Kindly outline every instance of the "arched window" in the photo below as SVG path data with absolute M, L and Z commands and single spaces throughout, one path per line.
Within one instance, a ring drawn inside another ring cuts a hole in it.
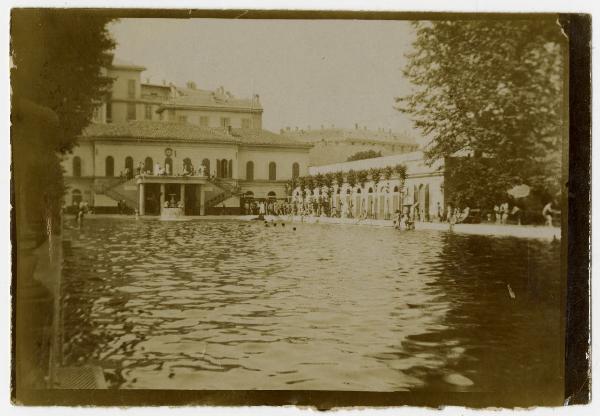
M 393 190 L 394 194 L 395 193 L 399 192 L 399 190 L 398 186 L 395 186 Z
M 292 166 L 292 178 L 295 179 L 299 177 L 299 170 L 300 172 L 299 164 L 296 162 L 294 162 Z
M 78 205 L 82 200 L 81 190 L 75 189 L 72 192 L 72 205 Z
M 359 187 L 357 190 L 357 194 L 361 194 L 361 190 Z
M 173 162 L 171 157 L 166 157 L 164 163 L 164 168 L 167 175 L 172 176 L 173 172 Z
M 220 163 L 221 167 L 221 173 L 220 177 L 225 178 L 229 177 L 228 176 L 228 172 L 227 174 L 228 168 L 228 162 L 226 159 L 222 159 Z
M 75 156 L 73 159 L 72 163 L 73 175 L 75 177 L 80 177 L 81 175 L 81 159 L 79 156 Z
M 373 193 L 373 188 L 370 187 L 368 190 L 368 193 Z
M 272 181 L 276 180 L 276 163 L 274 162 L 270 162 L 269 165 L 269 180 L 273 180 Z
M 105 176 L 109 177 L 113 177 L 114 175 L 114 160 L 112 156 L 107 156 L 105 160 Z
M 147 157 L 145 158 L 144 169 L 145 171 L 151 173 L 153 172 L 153 160 L 151 157 Z
M 204 166 L 204 169 L 207 176 L 210 176 L 210 160 L 205 158 L 204 160 L 203 158 L 201 165 Z
M 269 199 L 276 199 L 276 193 L 273 191 L 269 191 L 267 195 Z
M 346 193 L 347 195 L 351 194 L 351 189 L 349 188 L 347 188 Z
M 228 163 L 228 178 L 232 178 L 233 174 L 233 160 L 230 159 Z
M 254 165 L 253 161 L 248 161 L 246 164 L 246 180 L 252 181 L 253 179 L 254 181 Z
M 133 176 L 133 163 L 134 165 L 133 158 L 129 156 L 125 158 L 125 168 L 128 169 L 127 179 L 131 179 Z

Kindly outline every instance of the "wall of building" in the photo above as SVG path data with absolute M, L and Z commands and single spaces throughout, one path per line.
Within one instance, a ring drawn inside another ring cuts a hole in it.
M 141 92 L 140 79 L 141 71 L 137 70 L 132 70 L 117 68 L 112 68 L 108 70 L 108 76 L 114 79 L 112 87 L 112 99 L 129 99 L 128 92 L 128 80 L 134 80 L 136 86 L 135 99 L 141 99 Z
M 259 180 L 269 180 L 269 162 L 276 162 L 276 180 L 288 180 L 292 178 L 292 167 L 295 162 L 299 164 L 301 176 L 308 173 L 309 154 L 307 149 L 271 149 L 263 147 L 258 147 L 242 146 L 239 153 L 238 164 L 239 179 L 246 179 L 246 168 L 248 160 L 254 162 L 254 179 Z
M 176 122 L 181 121 L 179 117 L 186 117 L 186 122 L 191 124 L 200 125 L 200 117 L 208 117 L 208 127 L 219 128 L 221 127 L 221 118 L 229 118 L 231 127 L 236 128 L 243 128 L 243 120 L 246 119 L 250 124 L 250 128 L 260 128 L 262 123 L 261 122 L 262 117 L 261 114 L 255 114 L 241 111 L 239 112 L 235 112 L 212 110 L 190 109 L 175 109 L 174 113 L 171 113 L 168 109 L 163 111 L 163 120 Z
M 163 168 L 166 157 L 165 152 L 166 148 L 172 148 L 173 174 L 181 173 L 183 169 L 183 162 L 184 158 L 190 158 L 194 167 L 199 167 L 204 158 L 208 158 L 210 162 L 211 175 L 216 168 L 217 159 L 236 160 L 237 146 L 233 144 L 184 144 L 169 142 L 146 143 L 126 142 L 105 142 L 97 141 L 95 154 L 96 160 L 95 176 L 105 176 L 105 161 L 107 156 L 112 156 L 114 160 L 114 166 L 115 176 L 125 169 L 125 160 L 128 156 L 133 158 L 133 165 L 136 169 L 139 162 L 144 163 L 146 157 L 151 157 L 154 164 L 159 163 Z M 236 174 L 235 169 L 236 164 L 234 162 L 234 175 Z
M 62 161 L 62 165 L 65 171 L 64 176 L 73 176 L 73 160 L 75 157 L 79 157 L 81 162 L 81 177 L 90 177 L 94 176 L 94 147 L 92 142 L 88 141 L 80 141 L 78 145 L 73 148 L 72 154 L 66 155 Z

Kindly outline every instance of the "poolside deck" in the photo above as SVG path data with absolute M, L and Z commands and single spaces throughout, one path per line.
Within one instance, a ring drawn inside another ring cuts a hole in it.
M 451 230 L 456 233 L 479 235 L 500 236 L 549 240 L 560 240 L 562 235 L 560 227 L 554 227 L 523 225 L 469 224 L 455 224 Z M 328 224 L 361 226 L 394 227 L 393 220 L 379 220 L 371 219 L 361 220 L 346 218 L 313 217 L 287 216 L 281 216 L 265 215 L 265 221 L 280 221 L 313 224 Z M 206 215 L 204 216 L 186 216 L 186 220 L 228 220 L 251 221 L 257 217 L 253 215 Z M 449 223 L 425 222 L 415 222 L 416 230 L 429 230 L 450 231 Z M 127 215 L 98 214 L 85 216 L 85 219 L 120 218 L 134 220 L 135 216 Z M 140 220 L 159 220 L 158 216 L 141 216 Z

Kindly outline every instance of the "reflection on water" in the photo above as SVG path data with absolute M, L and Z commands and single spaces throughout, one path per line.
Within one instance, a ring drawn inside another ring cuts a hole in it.
M 64 303 L 65 336 L 64 355 L 66 364 L 97 364 L 102 366 L 112 387 L 122 388 L 177 389 L 267 389 L 412 391 L 497 391 L 510 387 L 552 392 L 561 390 L 559 245 L 539 241 L 456 235 L 434 231 L 400 232 L 385 228 L 306 225 L 267 227 L 260 223 L 226 221 L 170 222 L 97 219 L 88 221 L 82 230 L 71 230 L 72 246 L 65 254 Z M 509 296 L 508 284 L 516 296 Z

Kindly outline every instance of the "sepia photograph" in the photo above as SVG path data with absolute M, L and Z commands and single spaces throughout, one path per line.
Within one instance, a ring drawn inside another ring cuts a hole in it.
M 11 10 L 10 47 L 13 278 L 12 401 L 20 405 L 149 405 L 153 404 L 358 406 L 363 405 L 559 406 L 589 402 L 587 342 L 588 273 L 572 266 L 576 255 L 588 258 L 586 229 L 571 225 L 571 215 L 588 226 L 589 168 L 581 158 L 577 177 L 572 157 L 589 151 L 589 136 L 574 136 L 570 103 L 575 72 L 590 74 L 585 64 L 573 70 L 573 28 L 585 28 L 578 45 L 589 43 L 589 17 L 552 14 L 427 14 L 411 15 L 260 12 L 37 8 Z M 589 107 L 589 85 L 577 91 Z M 576 127 L 585 130 L 585 106 Z M 569 314 L 571 301 L 582 308 Z M 567 316 L 578 318 L 575 331 Z

